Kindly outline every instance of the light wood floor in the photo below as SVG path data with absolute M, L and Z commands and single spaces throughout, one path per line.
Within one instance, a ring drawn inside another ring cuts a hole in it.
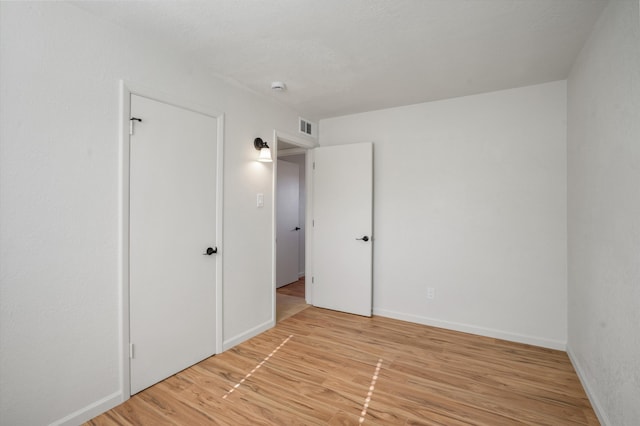
M 278 322 L 290 317 L 309 307 L 305 300 L 305 280 L 303 276 L 298 281 L 279 288 L 276 291 L 276 321 Z
M 279 288 L 276 290 L 278 294 L 288 295 L 289 296 L 301 298 L 305 299 L 305 277 L 301 277 L 299 280 L 292 283 Z
M 598 425 L 597 420 L 566 353 L 408 323 L 380 317 L 366 318 L 311 307 L 279 323 L 272 329 L 219 355 L 207 359 L 139 393 L 123 404 L 87 423 L 91 425 L 198 425 L 211 424 L 234 425 L 425 425 Z M 365 401 L 372 387 L 372 392 L 364 416 Z M 378 365 L 379 374 L 373 378 Z

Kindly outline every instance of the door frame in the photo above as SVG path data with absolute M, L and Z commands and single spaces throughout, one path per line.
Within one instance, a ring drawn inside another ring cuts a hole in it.
M 312 275 L 312 264 L 311 241 L 312 235 L 310 223 L 312 223 L 312 176 L 313 154 L 312 149 L 320 145 L 315 141 L 312 141 L 274 129 L 273 132 L 273 139 L 274 163 L 272 181 L 272 274 L 272 314 L 273 324 L 276 324 L 276 287 L 277 249 L 276 245 L 277 229 L 277 210 L 276 206 L 277 194 L 277 161 L 279 152 L 278 141 L 282 141 L 297 146 L 297 148 L 286 150 L 286 155 L 290 155 L 305 154 L 305 189 L 306 193 L 305 210 L 305 277 Z M 312 287 L 309 282 L 305 280 L 305 299 L 306 303 L 311 304 L 312 298 Z M 280 154 L 284 153 L 280 150 Z
M 130 382 L 130 310 L 129 291 L 130 287 L 129 274 L 130 259 L 129 246 L 130 225 L 129 221 L 130 173 L 130 100 L 131 94 L 137 95 L 209 116 L 217 120 L 216 219 L 216 245 L 219 249 L 216 259 L 216 275 L 215 292 L 216 296 L 215 311 L 216 324 L 215 347 L 216 354 L 221 353 L 223 340 L 222 289 L 224 248 L 223 241 L 223 192 L 224 114 L 211 108 L 173 94 L 127 81 L 119 80 L 119 136 L 118 205 L 118 244 L 119 248 L 118 263 L 119 289 L 119 324 L 120 384 L 122 403 L 131 397 Z

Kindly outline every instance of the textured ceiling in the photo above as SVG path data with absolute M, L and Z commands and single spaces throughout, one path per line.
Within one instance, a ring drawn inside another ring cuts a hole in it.
M 208 0 L 210 1 L 72 2 L 77 6 L 140 34 L 187 53 L 210 68 L 214 74 L 285 103 L 312 120 L 378 109 L 547 82 L 566 78 L 573 62 L 597 18 L 607 2 L 603 0 Z M 279 93 L 271 91 L 270 83 L 276 80 L 285 82 L 289 90 Z

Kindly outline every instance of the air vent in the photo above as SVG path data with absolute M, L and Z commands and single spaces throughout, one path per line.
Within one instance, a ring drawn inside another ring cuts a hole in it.
M 299 117 L 299 132 L 307 135 L 312 137 L 316 137 L 316 124 L 309 121 L 303 118 Z

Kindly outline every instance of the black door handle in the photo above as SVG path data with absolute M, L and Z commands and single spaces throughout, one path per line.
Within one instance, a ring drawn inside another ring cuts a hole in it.
M 361 240 L 365 242 L 369 241 L 369 237 L 365 235 L 366 236 L 364 236 L 361 238 L 356 238 L 356 240 Z
M 296 231 L 300 230 L 301 228 L 296 226 L 293 230 Z
M 216 254 L 218 251 L 217 247 L 213 248 L 212 247 L 208 247 L 203 255 L 209 255 Z

